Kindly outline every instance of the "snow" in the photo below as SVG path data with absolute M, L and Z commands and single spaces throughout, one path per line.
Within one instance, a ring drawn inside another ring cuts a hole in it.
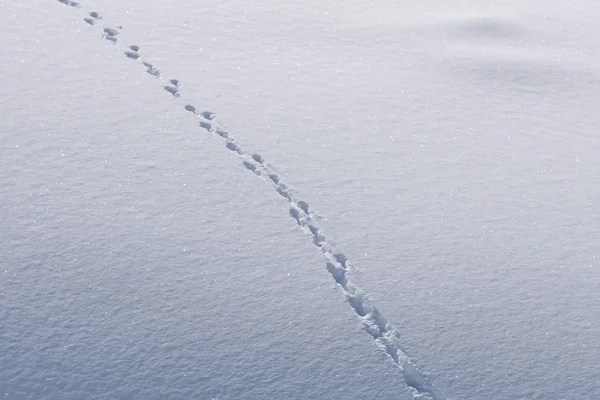
M 538 1 L 450 1 L 354 3 L 340 2 L 242 2 L 234 0 L 215 3 L 140 1 L 36 1 L 0 5 L 3 88 L 0 94 L 0 267 L 0 392 L 6 399 L 157 398 L 555 399 L 595 399 L 600 397 L 600 338 L 598 252 L 599 201 L 597 119 L 600 90 L 596 3 L 581 0 L 564 5 Z

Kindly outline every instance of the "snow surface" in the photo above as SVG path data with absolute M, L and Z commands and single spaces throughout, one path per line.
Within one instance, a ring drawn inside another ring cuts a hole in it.
M 1 47 L 0 136 L 0 392 L 6 399 L 157 398 L 258 399 L 262 398 L 335 399 L 600 399 L 599 237 L 598 116 L 600 87 L 597 24 L 600 7 L 594 2 L 501 1 L 347 2 L 209 2 L 35 0 L 30 2 L 0 4 Z

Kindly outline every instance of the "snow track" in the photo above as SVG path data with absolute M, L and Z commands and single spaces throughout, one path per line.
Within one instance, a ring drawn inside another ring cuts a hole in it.
M 261 155 L 249 152 L 242 148 L 231 134 L 220 126 L 215 114 L 211 111 L 198 109 L 192 104 L 183 102 L 180 94 L 181 84 L 178 79 L 171 79 L 164 82 L 163 89 L 180 102 L 183 108 L 199 119 L 199 129 L 224 142 L 224 147 L 237 154 L 245 168 L 273 188 L 275 192 L 289 203 L 289 215 L 301 229 L 312 238 L 313 245 L 323 253 L 326 268 L 361 322 L 365 330 L 375 343 L 398 367 L 411 390 L 415 399 L 428 400 L 443 400 L 445 397 L 431 386 L 425 374 L 420 371 L 402 347 L 400 334 L 371 303 L 366 293 L 350 281 L 348 273 L 352 264 L 345 254 L 334 247 L 327 235 L 323 231 L 316 215 L 307 202 L 298 199 L 270 165 Z M 91 11 L 82 20 L 87 24 L 102 29 L 101 38 L 117 44 L 121 26 L 107 26 L 103 19 L 97 12 Z M 147 73 L 158 79 L 162 77 L 162 73 L 151 63 L 143 58 L 138 45 L 133 44 L 122 49 L 124 56 L 141 64 L 145 68 Z M 61 3 L 85 12 L 81 4 L 70 0 L 56 0 Z

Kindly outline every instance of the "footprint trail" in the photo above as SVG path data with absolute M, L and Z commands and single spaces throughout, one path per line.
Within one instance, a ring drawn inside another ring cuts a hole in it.
M 337 249 L 321 227 L 320 220 L 307 202 L 298 199 L 267 160 L 259 154 L 246 151 L 235 139 L 233 135 L 223 128 L 218 122 L 217 115 L 210 110 L 200 109 L 189 103 L 183 103 L 181 108 L 198 118 L 198 127 L 202 131 L 224 142 L 224 148 L 236 154 L 240 158 L 243 167 L 272 187 L 276 193 L 289 203 L 289 215 L 303 232 L 311 238 L 313 244 L 324 256 L 326 269 L 362 324 L 365 330 L 379 348 L 390 358 L 400 371 L 406 384 L 412 392 L 414 399 L 425 400 L 445 400 L 444 396 L 430 384 L 427 375 L 422 372 L 402 347 L 400 334 L 371 302 L 367 294 L 351 281 L 349 274 L 352 264 L 346 255 Z M 93 29 L 97 26 L 102 29 L 101 38 L 116 44 L 122 27 L 112 27 L 105 25 L 104 20 L 96 11 L 90 11 L 82 20 Z M 142 65 L 147 73 L 158 79 L 162 77 L 162 72 L 150 62 L 142 57 L 140 46 L 134 44 L 123 49 L 124 56 Z M 175 100 L 182 101 L 180 92 L 182 85 L 178 79 L 168 79 L 162 86 Z M 72 0 L 56 0 L 62 4 L 82 10 L 81 4 Z

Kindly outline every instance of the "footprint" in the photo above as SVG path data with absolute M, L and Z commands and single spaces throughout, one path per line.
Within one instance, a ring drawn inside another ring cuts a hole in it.
M 89 13 L 89 16 L 95 19 L 102 19 L 102 18 L 99 14 L 99 13 L 93 11 Z
M 337 284 L 341 285 L 346 291 L 347 285 L 347 279 L 345 273 L 347 272 L 341 268 L 338 267 L 333 264 L 328 262 L 327 265 L 327 269 L 334 279 Z
M 178 92 L 181 85 L 180 86 L 179 80 L 175 79 L 170 79 L 169 83 L 173 86 L 164 86 L 164 89 L 173 95 L 173 97 L 177 98 L 181 97 L 180 96 Z
M 104 32 L 103 37 L 104 38 L 107 40 L 111 41 L 114 43 L 118 42 L 117 41 L 117 37 L 115 37 L 119 35 L 119 33 L 116 29 L 110 28 L 104 28 Z
M 299 206 L 308 216 L 309 212 L 309 204 L 304 201 L 300 201 L 296 204 L 298 204 L 298 208 Z
M 84 21 L 90 25 L 94 26 L 95 25 L 95 21 L 91 18 L 84 18 Z
M 319 231 L 318 228 L 312 225 L 308 225 L 309 229 L 311 232 L 313 236 L 315 236 L 319 235 Z
M 264 164 L 264 160 L 263 157 L 258 154 L 253 154 L 252 157 L 255 161 L 261 164 Z
M 165 90 L 173 95 L 173 97 L 177 98 L 181 97 L 180 96 L 178 92 L 180 90 L 176 87 L 168 86 L 164 86 L 164 88 Z
M 65 0 L 57 0 L 60 2 L 68 6 L 75 7 L 80 7 L 80 3 L 76 2 L 77 1 Z
M 277 175 L 273 174 L 272 174 L 268 175 L 268 176 L 274 184 L 278 185 L 280 182 L 280 180 Z
M 127 56 L 125 57 L 136 60 L 141 56 L 136 52 L 127 51 L 123 53 Z
M 113 37 L 119 35 L 119 31 L 113 28 L 104 28 L 104 33 L 106 36 L 110 36 Z
M 324 237 L 320 235 L 316 235 L 318 236 L 313 236 L 313 242 L 317 247 L 322 248 L 325 242 L 326 241 Z
M 140 56 L 138 52 L 139 50 L 139 46 L 135 45 L 132 45 L 128 47 L 133 51 L 125 51 L 124 54 L 129 58 L 134 59 L 138 59 Z
M 230 141 L 228 141 L 226 145 L 227 148 L 232 151 L 236 151 L 236 153 L 239 149 L 238 146 L 234 143 Z
M 308 227 L 313 237 L 313 241 L 316 246 L 318 247 L 322 247 L 326 240 L 326 237 L 321 234 L 318 229 L 314 226 L 309 224 Z
M 298 225 L 302 225 L 301 218 L 298 210 L 292 207 L 290 207 L 289 213 L 291 217 L 295 219 Z M 285 195 L 284 197 L 286 197 Z
M 373 307 L 370 313 L 371 317 L 378 327 L 381 333 L 384 333 L 388 331 L 388 325 L 387 321 L 379 311 L 377 308 Z
M 245 161 L 244 160 L 243 164 L 248 170 L 252 171 L 255 175 L 260 176 L 262 176 L 262 172 L 257 169 L 256 165 L 252 164 L 251 162 Z
M 158 77 L 160 76 L 160 71 L 154 67 L 151 63 L 147 62 L 143 62 L 143 65 L 147 67 L 147 68 L 146 72 L 151 75 Z
M 341 264 L 344 269 L 347 269 L 347 265 L 348 259 L 343 253 L 336 253 L 335 255 L 334 253 L 334 258 Z
M 247 169 L 252 171 L 255 172 L 256 172 L 256 166 L 253 164 L 247 161 L 244 161 L 243 164 Z
M 367 311 L 365 309 L 365 300 L 363 295 L 359 293 L 355 294 L 353 294 L 347 293 L 347 298 L 350 305 L 355 311 L 359 316 L 364 317 L 367 315 Z
M 221 130 L 217 130 L 216 133 L 220 136 L 226 139 L 230 136 L 229 135 L 228 132 Z
M 203 113 L 202 111 L 202 116 L 207 119 L 209 120 L 213 120 L 216 116 L 217 115 L 209 111 L 204 111 Z
M 189 104 L 183 107 L 188 111 L 193 113 L 197 115 L 199 115 L 208 120 L 211 121 L 216 117 L 216 114 L 212 112 L 208 111 L 204 111 L 200 113 L 198 111 L 195 106 Z M 174 86 L 179 87 L 179 81 L 177 80 L 171 80 L 171 82 Z
M 210 132 L 212 128 L 211 124 L 203 121 L 202 120 L 199 124 L 201 128 L 203 128 Z
M 363 326 L 368 334 L 374 339 L 376 340 L 382 336 L 382 333 L 377 326 L 369 317 L 369 315 L 368 315 L 364 317 L 363 318 Z M 389 350 L 386 345 L 386 352 L 389 352 Z
M 277 193 L 281 195 L 283 197 L 290 201 L 292 200 L 291 197 L 291 196 L 288 191 L 280 187 L 277 189 Z

